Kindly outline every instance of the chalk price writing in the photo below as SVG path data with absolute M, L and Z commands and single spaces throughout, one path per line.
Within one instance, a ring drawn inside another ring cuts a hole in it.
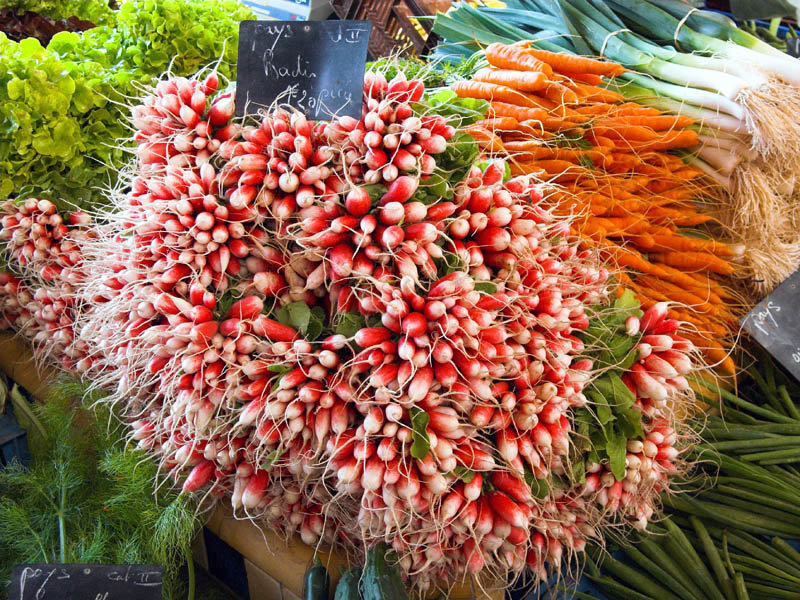
M 268 79 L 273 78 L 296 78 L 300 77 L 311 78 L 316 78 L 317 74 L 310 69 L 310 61 L 304 59 L 298 54 L 295 62 L 292 66 L 284 66 L 286 65 L 277 66 L 273 64 L 274 52 L 272 48 L 265 49 L 263 57 L 264 71 Z
M 313 95 L 309 95 L 308 91 L 304 89 L 300 89 L 297 84 L 287 87 L 286 93 L 287 97 L 286 102 L 309 114 L 318 115 L 323 112 L 327 113 L 336 114 L 341 107 L 345 106 L 353 100 L 352 95 L 349 91 L 340 89 L 333 92 L 326 90 L 322 90 Z
M 781 306 L 776 304 L 771 301 L 768 301 L 764 309 L 759 311 L 753 315 L 754 327 L 756 328 L 765 335 L 770 335 L 769 323 L 771 323 L 774 328 L 778 328 L 779 326 L 772 312 L 779 313 L 781 310 Z
M 19 584 L 20 600 L 26 600 L 26 598 L 32 598 L 35 600 L 42 600 L 45 595 L 47 585 L 52 580 L 61 580 L 70 578 L 70 574 L 63 569 L 56 568 L 44 570 L 37 568 L 26 567 L 22 572 Z M 26 589 L 36 589 L 33 596 L 25 596 Z M 44 581 L 36 587 L 34 580 L 37 580 L 45 574 Z
M 343 32 L 343 28 L 339 26 L 336 32 L 330 32 L 329 37 L 334 43 L 342 41 L 353 44 L 358 43 L 361 38 L 361 34 L 366 32 L 363 27 L 345 27 Z
M 113 571 L 108 574 L 108 579 L 114 581 L 129 582 L 137 586 L 162 586 L 161 575 L 160 571 L 144 571 L 131 574 L 132 566 L 129 565 L 124 573 Z

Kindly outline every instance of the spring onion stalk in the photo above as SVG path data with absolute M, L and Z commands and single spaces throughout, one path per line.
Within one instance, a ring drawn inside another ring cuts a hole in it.
M 691 6 L 679 0 L 649 0 L 654 4 L 679 19 L 686 17 L 686 24 L 694 30 L 711 37 L 731 41 L 741 46 L 759 52 L 782 58 L 786 56 L 783 52 L 741 29 L 729 17 L 717 12 L 702 10 L 693 10 Z
M 739 121 L 740 127 L 745 128 L 745 111 L 741 105 L 719 94 L 710 91 L 668 83 L 658 79 L 635 73 L 625 73 L 620 77 L 636 83 L 640 86 L 651 90 L 659 95 L 667 96 L 721 114 L 726 114 Z
M 716 148 L 708 145 L 704 145 L 697 151 L 697 155 L 710 165 L 714 167 L 721 173 L 727 176 L 731 175 L 736 167 L 741 163 L 743 157 L 728 149 Z
M 744 143 L 740 139 L 729 137 L 724 137 L 717 135 L 704 135 L 700 132 L 699 139 L 702 144 L 710 149 L 732 153 L 742 159 L 749 160 L 754 160 L 757 155 Z
M 623 65 L 672 83 L 716 91 L 729 99 L 735 98 L 747 85 L 744 81 L 732 75 L 672 63 L 640 50 L 624 42 L 620 35 L 611 35 L 614 31 L 608 31 L 598 22 L 584 13 L 567 1 L 562 0 L 561 5 L 566 17 L 580 34 L 597 53 L 601 52 L 609 58 Z
M 771 53 L 766 54 L 741 45 L 737 41 L 744 41 L 748 34 L 733 36 L 731 28 L 720 28 L 720 34 L 726 33 L 730 37 L 737 38 L 730 41 L 726 38 L 721 39 L 697 32 L 668 12 L 656 6 L 654 2 L 643 0 L 609 0 L 608 4 L 620 13 L 624 20 L 632 21 L 637 27 L 642 28 L 657 39 L 666 40 L 676 39 L 682 48 L 695 51 L 712 54 L 734 60 L 747 61 L 756 67 L 778 76 L 795 85 L 800 85 L 800 71 L 797 67 L 797 61 L 785 55 L 777 56 Z
M 717 184 L 727 190 L 731 190 L 733 186 L 731 179 L 729 176 L 719 172 L 715 167 L 709 164 L 697 156 L 692 154 L 687 153 L 682 155 L 684 161 L 691 165 L 695 166 L 702 170 L 707 175 L 713 179 Z
M 730 60 L 693 54 L 684 54 L 671 47 L 658 45 L 628 30 L 622 20 L 613 13 L 604 0 L 570 0 L 572 5 L 604 27 L 608 32 L 620 32 L 615 34 L 622 41 L 642 51 L 668 62 L 685 66 L 718 71 L 730 74 L 743 79 L 750 87 L 757 87 L 766 83 L 766 77 L 749 69 L 743 68 L 740 63 Z

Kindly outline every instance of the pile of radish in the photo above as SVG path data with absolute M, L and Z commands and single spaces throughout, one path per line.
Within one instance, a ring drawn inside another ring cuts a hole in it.
M 642 528 L 653 514 L 656 497 L 680 463 L 674 409 L 691 395 L 685 376 L 692 369 L 691 346 L 660 304 L 645 312 L 614 302 L 609 274 L 590 251 L 579 251 L 567 220 L 553 216 L 546 187 L 527 176 L 508 179 L 504 163 L 455 164 L 465 143 L 456 122 L 430 108 L 421 81 L 366 74 L 362 116 L 315 123 L 288 107 L 274 108 L 256 119 L 235 120 L 233 91 L 219 90 L 216 76 L 164 79 L 132 114 L 138 156 L 111 198 L 113 209 L 91 221 L 80 212 L 62 219 L 46 199 L 5 206 L 0 235 L 11 274 L 0 280 L 3 312 L 9 324 L 44 344 L 64 366 L 90 379 L 130 424 L 132 438 L 158 458 L 185 491 L 229 498 L 236 514 L 300 536 L 308 544 L 335 544 L 357 554 L 384 540 L 397 552 L 402 570 L 417 590 L 447 585 L 469 573 L 531 573 L 542 579 L 578 553 L 607 524 L 627 522 Z M 616 361 L 595 361 L 614 339 L 625 349 Z M 610 323 L 607 337 L 591 334 L 593 324 Z

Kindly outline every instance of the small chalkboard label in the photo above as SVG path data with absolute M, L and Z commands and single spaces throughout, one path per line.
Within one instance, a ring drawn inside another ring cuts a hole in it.
M 798 270 L 752 309 L 742 320 L 743 327 L 774 357 L 797 378 L 800 379 L 800 270 Z
M 367 21 L 242 21 L 240 25 L 238 55 L 236 105 L 236 116 L 255 113 L 260 108 L 271 105 L 275 100 L 301 110 L 308 118 L 324 120 L 333 115 L 360 118 L 364 70 L 371 23 Z
M 11 575 L 11 583 L 9 591 L 9 600 L 162 600 L 162 567 L 155 565 L 110 565 L 88 564 L 22 564 L 14 566 Z
M 787 46 L 787 53 L 791 56 L 798 58 L 800 58 L 800 37 L 794 37 L 792 38 L 788 38 L 786 42 Z

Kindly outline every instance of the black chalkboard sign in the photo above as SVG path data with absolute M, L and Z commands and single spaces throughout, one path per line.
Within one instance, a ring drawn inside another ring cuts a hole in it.
M 109 565 L 87 564 L 23 564 L 13 567 L 9 592 L 9 600 L 162 600 L 162 567 L 154 565 Z
M 328 119 L 332 115 L 360 118 L 363 81 L 367 48 L 371 25 L 370 21 L 242 21 L 240 25 L 237 76 L 236 111 L 237 116 L 255 113 L 258 108 L 270 105 L 276 100 L 299 109 L 312 119 Z
M 742 319 L 743 327 L 788 370 L 800 380 L 800 270 L 798 270 L 758 304 Z
M 795 37 L 793 38 L 787 38 L 787 51 L 789 55 L 800 59 L 800 37 Z

